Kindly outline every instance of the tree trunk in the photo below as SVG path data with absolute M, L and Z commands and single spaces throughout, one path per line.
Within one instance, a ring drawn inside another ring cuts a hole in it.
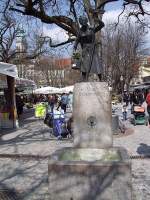
M 6 99 L 7 99 L 9 112 L 10 112 L 10 120 L 14 121 L 13 122 L 13 128 L 17 127 L 16 126 L 15 122 L 16 122 L 17 115 L 16 108 L 15 92 L 15 78 L 8 76 L 7 75 L 7 79 L 8 91 Z

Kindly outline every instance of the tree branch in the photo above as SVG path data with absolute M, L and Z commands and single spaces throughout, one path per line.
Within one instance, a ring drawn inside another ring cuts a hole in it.
M 70 0 L 70 11 L 73 15 L 77 25 L 77 26 L 79 30 L 79 24 L 77 15 L 74 4 L 75 4 L 76 0 Z
M 68 32 L 72 33 L 73 35 L 77 35 L 77 26 L 75 22 L 70 18 L 66 16 L 61 15 L 59 16 L 50 16 L 45 13 L 43 5 L 43 2 L 40 0 L 39 4 L 40 10 L 35 9 L 31 3 L 32 1 L 30 3 L 29 1 L 27 5 L 24 5 L 24 11 L 21 10 L 13 7 L 9 8 L 12 10 L 24 14 L 22 15 L 27 15 L 35 17 L 39 19 L 43 22 L 49 24 L 53 24 L 53 23 L 57 25 L 62 28 Z
M 115 30 L 118 25 L 120 20 L 121 15 L 124 13 L 126 7 L 125 6 L 127 5 L 123 4 L 123 9 L 121 13 L 119 14 L 117 23 L 115 25 Z
M 11 7 L 9 9 L 11 10 L 22 14 L 25 15 L 25 12 L 21 10 Z
M 68 40 L 58 44 L 53 45 L 55 44 L 52 44 L 52 40 L 50 38 L 50 44 L 49 42 L 51 48 L 52 47 L 56 47 L 63 46 L 64 45 L 72 42 L 75 41 L 75 38 L 69 38 Z

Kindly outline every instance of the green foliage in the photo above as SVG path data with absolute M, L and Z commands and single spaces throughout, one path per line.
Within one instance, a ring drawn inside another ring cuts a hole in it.
M 82 55 L 78 52 L 75 53 L 74 52 L 72 58 L 78 60 L 79 60 L 81 56 Z

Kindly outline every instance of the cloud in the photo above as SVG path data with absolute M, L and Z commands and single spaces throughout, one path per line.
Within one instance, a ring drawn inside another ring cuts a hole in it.
M 113 10 L 109 10 L 104 13 L 103 17 L 102 21 L 103 20 L 105 24 L 114 23 L 118 22 L 118 17 L 122 11 L 121 7 L 120 9 Z M 145 47 L 150 47 L 150 30 L 148 27 L 147 32 L 147 34 L 145 36 Z M 131 10 L 125 10 L 127 11 L 120 16 L 120 21 L 119 21 L 120 23 L 125 22 L 127 18 L 126 17 L 128 13 Z M 144 20 L 145 23 L 150 26 L 150 20 L 149 15 L 146 15 L 140 19 Z M 133 24 L 138 20 L 134 17 L 131 17 L 130 19 Z M 146 11 L 150 13 L 150 9 L 148 6 L 146 10 L 148 10 Z
M 50 29 L 48 29 L 45 25 L 43 28 L 43 35 L 46 36 L 47 36 L 51 37 L 53 43 L 58 43 L 58 42 L 60 43 L 66 41 L 68 38 L 67 32 L 62 29 L 58 27 L 54 27 Z
M 117 22 L 118 21 L 118 17 L 122 11 L 122 9 L 119 9 L 115 10 L 110 10 L 105 12 L 103 16 L 103 20 L 105 23 L 110 22 Z M 123 18 L 123 15 L 120 17 Z

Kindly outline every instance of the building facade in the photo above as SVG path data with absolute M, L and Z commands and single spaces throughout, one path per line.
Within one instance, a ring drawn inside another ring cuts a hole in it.
M 135 73 L 135 75 L 131 82 L 131 84 L 139 84 L 145 82 L 150 82 L 150 56 L 141 56 L 138 63 L 133 67 L 137 68 L 137 73 Z

